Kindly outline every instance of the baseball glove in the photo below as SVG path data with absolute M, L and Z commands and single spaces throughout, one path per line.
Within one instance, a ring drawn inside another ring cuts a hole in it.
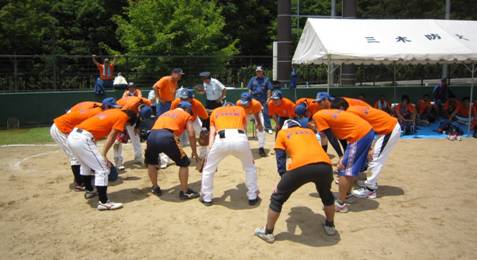
M 198 142 L 200 146 L 208 146 L 209 144 L 209 131 L 205 129 L 201 131 L 199 137 Z

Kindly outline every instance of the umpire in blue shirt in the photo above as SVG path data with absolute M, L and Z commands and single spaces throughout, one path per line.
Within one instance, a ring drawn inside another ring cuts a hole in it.
M 271 134 L 272 130 L 270 119 L 268 112 L 268 102 L 271 96 L 272 88 L 272 84 L 268 77 L 265 77 L 264 72 L 262 66 L 257 66 L 256 71 L 256 76 L 252 77 L 248 83 L 247 87 L 252 95 L 253 98 L 257 100 L 262 104 L 263 108 L 262 112 L 264 120 L 264 125 L 267 132 Z

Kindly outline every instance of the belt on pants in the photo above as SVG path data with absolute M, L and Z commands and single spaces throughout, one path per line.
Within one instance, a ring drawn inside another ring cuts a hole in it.
M 219 130 L 221 131 L 217 131 L 219 132 L 217 133 L 221 139 L 226 137 L 225 132 L 226 134 L 226 130 Z M 227 131 L 234 130 L 235 130 L 240 134 L 245 134 L 245 132 L 243 130 L 239 129 L 227 129 Z
M 76 132 L 79 133 L 83 134 L 83 133 L 87 134 L 86 133 L 89 135 L 91 135 L 91 139 L 94 143 L 95 141 L 95 140 L 91 133 L 88 132 L 88 131 L 78 128 L 76 128 Z

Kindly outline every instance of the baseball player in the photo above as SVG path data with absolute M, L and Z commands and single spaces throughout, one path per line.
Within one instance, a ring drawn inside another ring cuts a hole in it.
M 268 112 L 275 122 L 275 129 L 277 133 L 281 129 L 283 122 L 288 119 L 292 119 L 295 115 L 295 105 L 292 101 L 287 98 L 283 96 L 280 90 L 276 90 L 272 92 L 271 99 L 268 103 Z
M 114 155 L 114 161 L 119 170 L 124 170 L 123 162 L 122 149 L 122 143 L 127 143 L 127 136 L 130 139 L 133 146 L 135 156 L 134 157 L 134 162 L 142 164 L 143 162 L 142 152 L 141 148 L 140 137 L 138 133 L 139 126 L 130 125 L 126 125 L 126 132 L 119 135 L 115 142 L 113 147 Z M 123 110 L 130 110 L 134 112 L 139 116 L 139 107 L 143 105 L 150 106 L 152 105 L 152 102 L 148 99 L 136 96 L 127 96 L 118 100 L 117 102 Z
M 136 124 L 137 116 L 135 112 L 129 110 L 109 109 L 94 116 L 84 121 L 75 127 L 68 137 L 67 143 L 73 154 L 79 161 L 81 165 L 81 174 L 85 180 L 85 198 L 89 198 L 94 197 L 95 193 L 91 183 L 92 176 L 95 175 L 95 184 L 99 199 L 97 210 L 112 210 L 121 208 L 123 205 L 120 203 L 116 203 L 109 200 L 107 195 L 108 177 L 112 167 L 112 163 L 107 159 L 107 153 L 113 144 L 118 133 L 125 132 L 125 127 L 127 124 L 132 125 Z M 107 138 L 101 153 L 97 150 L 96 141 L 106 137 Z
M 95 102 L 82 102 L 75 105 L 65 114 L 54 119 L 54 122 L 50 128 L 50 134 L 53 140 L 58 144 L 69 159 L 74 178 L 74 191 L 84 191 L 84 182 L 82 177 L 80 174 L 80 164 L 71 151 L 67 144 L 67 137 L 71 132 L 75 126 L 87 119 L 99 113 L 104 109 L 118 106 L 112 97 L 104 99 L 102 104 Z
M 171 105 L 171 109 L 177 108 L 182 101 L 188 101 L 192 106 L 191 115 L 192 119 L 191 120 L 195 135 L 198 137 L 204 129 L 203 128 L 202 122 L 208 120 L 209 116 L 206 109 L 199 100 L 195 99 L 194 95 L 192 90 L 185 88 L 181 90 L 179 97 L 173 101 Z M 206 158 L 207 146 L 199 145 L 199 158 Z
M 258 139 L 259 147 L 259 155 L 263 157 L 267 155 L 264 148 L 265 144 L 265 134 L 264 123 L 263 119 L 262 106 L 260 102 L 252 98 L 251 94 L 249 92 L 245 92 L 241 94 L 241 98 L 235 104 L 244 108 L 248 118 L 248 120 L 254 120 L 256 128 L 256 134 Z
M 136 88 L 136 86 L 133 82 L 129 82 L 128 84 L 128 88 L 124 91 L 122 98 L 129 96 L 135 96 L 137 97 L 142 98 L 142 91 L 138 88 Z
M 341 212 L 348 212 L 348 206 L 345 202 L 348 194 L 351 190 L 351 185 L 364 167 L 366 163 L 369 149 L 374 139 L 375 133 L 370 124 L 360 117 L 352 113 L 336 109 L 324 109 L 319 111 L 312 117 L 318 131 L 325 134 L 333 147 L 337 152 L 340 158 L 338 165 L 339 185 L 339 196 L 335 202 L 336 211 Z M 343 140 L 347 140 L 348 144 L 343 157 L 343 154 L 336 138 Z
M 245 172 L 245 184 L 248 190 L 247 192 L 248 202 L 251 206 L 256 205 L 260 198 L 258 197 L 257 174 L 245 129 L 247 129 L 247 116 L 244 109 L 240 106 L 236 106 L 232 103 L 227 102 L 223 107 L 217 108 L 213 111 L 210 117 L 210 126 L 209 143 L 210 151 L 207 156 L 206 162 L 202 172 L 201 201 L 204 205 L 209 206 L 213 204 L 213 179 L 218 165 L 226 156 L 231 155 L 241 160 L 243 168 Z
M 181 101 L 176 109 L 170 110 L 159 117 L 156 121 L 147 139 L 147 147 L 145 153 L 145 159 L 148 169 L 148 174 L 152 185 L 151 192 L 159 197 L 162 193 L 157 181 L 159 158 L 159 153 L 164 153 L 175 162 L 179 169 L 180 190 L 179 197 L 182 200 L 197 198 L 199 194 L 188 187 L 188 167 L 190 164 L 190 160 L 183 150 L 178 139 L 186 129 L 189 134 L 189 139 L 192 152 L 191 158 L 197 159 L 196 142 L 192 122 L 192 105 L 186 101 Z
M 377 182 L 383 166 L 391 151 L 399 139 L 400 137 L 401 129 L 397 119 L 391 116 L 384 111 L 366 106 L 349 106 L 345 99 L 337 98 L 333 103 L 333 108 L 341 109 L 359 116 L 360 117 L 368 122 L 373 128 L 377 136 L 373 149 L 370 150 L 370 155 L 371 159 L 368 165 L 368 170 L 372 173 L 362 185 L 360 188 L 352 191 L 352 195 L 359 198 L 376 198 Z
M 153 88 L 155 92 L 156 104 L 156 115 L 159 116 L 166 112 L 170 110 L 171 104 L 175 97 L 178 84 L 184 74 L 182 69 L 178 68 L 174 68 L 172 71 L 170 76 L 164 76 L 153 85 Z
M 307 117 L 311 119 L 312 116 L 321 109 L 320 104 L 320 103 L 316 101 L 317 100 L 312 98 L 308 98 L 304 97 L 306 98 L 301 98 L 295 101 L 296 106 L 301 105 L 299 104 L 304 104 L 306 108 L 305 117 Z
M 300 126 L 299 122 L 289 119 L 284 122 L 284 126 L 279 132 L 276 139 L 275 144 L 277 167 L 278 173 L 281 178 L 274 191 L 271 196 L 266 226 L 255 230 L 255 235 L 269 243 L 275 242 L 273 234 L 275 224 L 279 217 L 283 205 L 294 192 L 302 186 L 310 182 L 315 184 L 316 189 L 319 194 L 323 204 L 326 217 L 323 227 L 326 234 L 331 235 L 336 234 L 334 223 L 335 208 L 333 195 L 330 189 L 333 178 L 332 173 L 331 160 L 321 147 L 316 138 L 314 132 L 310 129 L 304 128 Z M 286 170 L 287 155 L 291 158 L 291 162 Z

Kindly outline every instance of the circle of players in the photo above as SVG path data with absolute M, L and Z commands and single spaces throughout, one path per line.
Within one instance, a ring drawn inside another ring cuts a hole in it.
M 270 243 L 274 241 L 273 231 L 283 205 L 294 191 L 307 183 L 314 183 L 323 204 L 326 218 L 322 228 L 327 235 L 336 235 L 334 220 L 335 212 L 348 212 L 352 197 L 365 198 L 376 198 L 379 176 L 384 163 L 400 137 L 401 129 L 398 120 L 382 110 L 373 108 L 361 100 L 344 97 L 334 97 L 325 92 L 318 92 L 315 98 L 300 98 L 295 103 L 283 96 L 280 90 L 271 91 L 262 102 L 256 99 L 253 91 L 244 92 L 236 103 L 224 102 L 226 88 L 218 81 L 210 77 L 210 73 L 200 73 L 204 85 L 196 90 L 207 95 L 206 107 L 196 99 L 191 89 L 181 88 L 176 95 L 177 83 L 183 75 L 182 69 L 174 69 L 171 74 L 160 79 L 153 87 L 157 103 L 143 97 L 131 82 L 121 99 L 106 98 L 101 102 L 82 102 L 75 105 L 63 115 L 56 118 L 51 128 L 51 136 L 69 158 L 74 178 L 74 190 L 83 192 L 86 200 L 98 196 L 97 210 L 112 210 L 121 208 L 123 204 L 110 201 L 107 194 L 108 182 L 117 177 L 117 168 L 123 169 L 122 145 L 130 139 L 133 145 L 136 163 L 145 163 L 152 186 L 151 193 L 161 197 L 161 189 L 157 181 L 158 170 L 166 167 L 171 160 L 179 167 L 180 200 L 198 198 L 206 207 L 214 204 L 213 187 L 214 175 L 220 162 L 229 154 L 240 159 L 245 175 L 246 195 L 250 206 L 257 205 L 260 200 L 257 182 L 257 171 L 247 135 L 248 123 L 252 123 L 257 135 L 260 156 L 267 156 L 265 145 L 264 106 L 275 123 L 275 143 L 274 147 L 277 169 L 280 179 L 271 196 L 266 225 L 255 230 L 255 235 Z M 339 192 L 335 199 L 330 189 L 333 179 L 333 165 L 327 153 L 328 143 L 334 148 L 339 158 L 336 169 Z M 200 193 L 188 188 L 189 168 L 191 161 L 195 161 L 196 168 L 202 173 Z M 190 157 L 184 152 L 181 143 L 185 143 L 183 136 L 187 136 L 192 152 Z M 108 152 L 112 147 L 114 151 L 114 165 L 108 158 Z M 141 137 L 146 140 L 144 159 L 141 150 Z M 106 139 L 102 149 L 98 149 L 96 141 Z M 369 176 L 362 178 L 364 170 L 369 171 Z M 216 100 L 208 100 L 211 92 Z M 357 188 L 351 189 L 355 183 Z

